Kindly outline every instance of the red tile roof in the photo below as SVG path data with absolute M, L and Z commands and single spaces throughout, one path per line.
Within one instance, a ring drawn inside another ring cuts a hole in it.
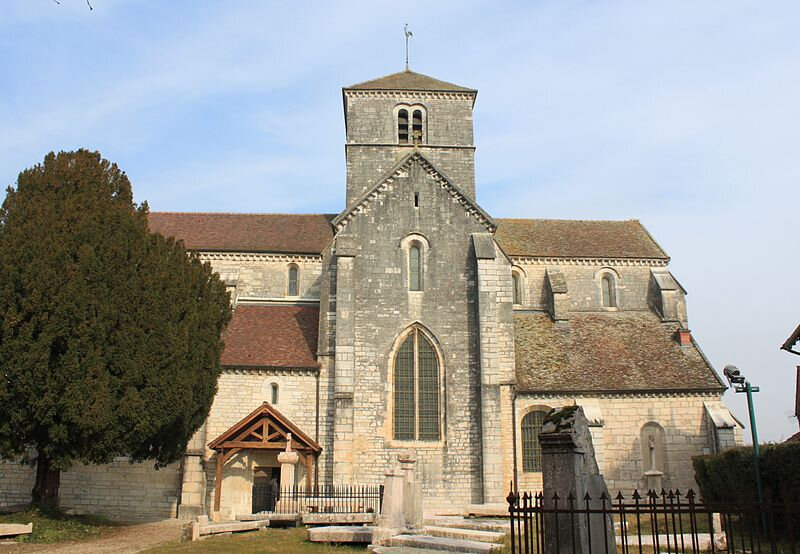
M 252 214 L 153 212 L 149 214 L 149 227 L 151 231 L 183 240 L 186 247 L 191 250 L 314 254 L 320 254 L 333 240 L 334 232 L 330 222 L 336 216 L 323 214 Z
M 644 312 L 630 312 L 571 314 L 568 325 L 556 325 L 548 315 L 522 313 L 514 314 L 516 369 L 519 390 L 528 392 L 609 391 L 721 391 L 725 388 L 695 344 L 681 348 L 673 336 L 677 326 L 666 327 L 654 313 Z
M 316 360 L 319 314 L 319 308 L 315 306 L 294 306 L 252 305 L 240 304 L 235 308 L 232 319 L 223 335 L 225 346 L 221 359 L 222 366 L 230 367 L 273 367 L 296 368 L 318 368 Z
M 330 214 L 252 214 L 154 212 L 149 215 L 150 230 L 183 240 L 187 249 L 203 251 L 262 252 L 308 254 L 320 254 L 334 239 L 334 229 L 330 222 L 337 216 Z M 668 259 L 667 255 L 652 238 L 638 220 L 602 221 L 523 219 L 495 219 L 498 226 L 495 238 L 506 253 L 512 256 L 582 258 L 631 258 Z
M 667 259 L 667 255 L 653 239 L 638 220 L 617 221 L 556 220 L 542 219 L 495 219 L 498 226 L 495 236 L 496 240 L 506 253 L 512 256 L 584 258 L 634 258 Z

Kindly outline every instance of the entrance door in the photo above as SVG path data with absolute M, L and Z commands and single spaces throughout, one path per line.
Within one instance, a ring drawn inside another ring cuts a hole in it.
M 279 498 L 280 468 L 266 467 L 257 467 L 254 472 L 252 496 L 252 513 L 273 512 L 275 509 L 275 505 Z

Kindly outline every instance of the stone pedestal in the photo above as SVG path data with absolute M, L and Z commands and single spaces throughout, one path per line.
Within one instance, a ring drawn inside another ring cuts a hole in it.
M 545 513 L 545 552 L 557 554 L 599 552 L 615 552 L 614 528 L 610 518 L 597 513 L 591 516 L 591 526 L 587 525 L 586 515 L 577 512 L 586 508 L 585 496 L 588 492 L 591 499 L 588 507 L 599 510 L 603 505 L 601 498 L 604 492 L 608 498 L 608 491 L 603 478 L 599 473 L 587 420 L 580 406 L 572 406 L 551 412 L 543 425 L 539 438 L 542 450 L 543 504 L 545 509 L 565 511 L 557 517 L 554 513 Z M 576 510 L 573 518 L 568 510 Z M 573 550 L 573 537 L 575 537 L 575 547 Z M 611 506 L 609 497 L 606 506 Z M 588 528 L 593 531 L 589 537 Z
M 415 476 L 416 456 L 411 452 L 406 452 L 398 456 L 403 476 L 403 512 L 405 527 L 410 530 L 417 530 L 422 528 L 423 524 L 422 493 L 421 482 L 417 481 Z
M 404 517 L 404 476 L 403 472 L 390 472 L 385 474 L 383 502 L 381 509 L 381 513 L 377 520 L 377 525 L 373 531 L 372 542 L 377 545 L 384 544 L 391 537 L 401 533 L 405 530 Z
M 663 488 L 663 472 L 653 469 L 644 472 L 646 487 L 648 491 L 652 490 L 658 495 Z
M 296 465 L 299 461 L 299 453 L 287 450 L 278 454 L 277 460 L 281 464 L 280 481 L 280 486 L 281 490 L 289 489 L 295 486 Z

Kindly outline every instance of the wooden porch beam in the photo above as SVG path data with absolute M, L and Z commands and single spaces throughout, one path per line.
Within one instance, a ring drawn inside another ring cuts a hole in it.
M 220 508 L 221 497 L 222 475 L 224 449 L 219 450 L 221 451 L 217 451 L 216 467 L 215 486 L 214 509 L 215 512 L 219 512 Z

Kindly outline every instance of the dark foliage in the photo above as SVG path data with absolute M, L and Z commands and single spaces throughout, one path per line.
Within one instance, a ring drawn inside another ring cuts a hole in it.
M 43 163 L 20 173 L 16 187 L 10 189 L 0 212 L 0 456 L 10 458 L 36 449 L 40 464 L 55 471 L 68 468 L 73 462 L 106 463 L 116 456 L 128 456 L 134 461 L 149 459 L 162 466 L 180 458 L 191 435 L 204 421 L 216 390 L 222 344 L 220 335 L 230 316 L 229 300 L 223 282 L 194 255 L 188 255 L 182 244 L 147 231 L 147 206 L 134 204 L 130 184 L 124 173 L 97 153 L 81 150 L 47 155 Z

